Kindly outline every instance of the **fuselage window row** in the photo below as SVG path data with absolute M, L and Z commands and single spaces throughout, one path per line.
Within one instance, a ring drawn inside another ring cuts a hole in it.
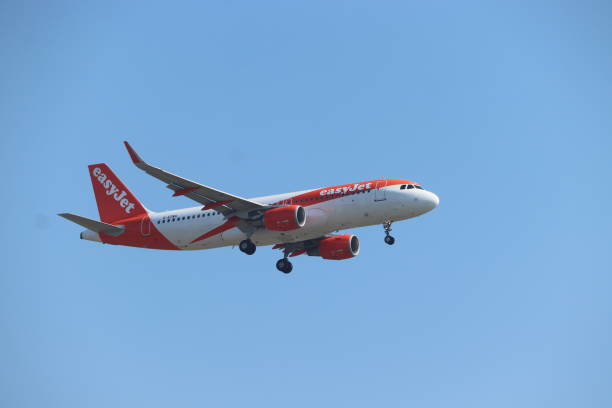
M 221 214 L 215 211 L 214 212 L 198 214 L 196 215 L 178 217 L 176 216 L 172 216 L 172 218 L 167 218 L 160 220 L 157 221 L 157 224 L 174 222 L 176 221 L 180 221 L 193 219 L 198 218 L 203 218 L 209 216 L 210 216 Z

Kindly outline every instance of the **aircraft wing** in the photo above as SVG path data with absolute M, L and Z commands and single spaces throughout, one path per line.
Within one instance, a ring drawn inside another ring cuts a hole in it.
M 124 143 L 133 162 L 137 167 L 152 176 L 168 184 L 166 187 L 174 191 L 174 196 L 185 196 L 203 205 L 203 210 L 210 209 L 214 209 L 227 216 L 232 213 L 236 212 L 260 210 L 265 210 L 271 207 L 212 188 L 178 176 L 156 167 L 150 165 L 143 161 L 126 140 Z

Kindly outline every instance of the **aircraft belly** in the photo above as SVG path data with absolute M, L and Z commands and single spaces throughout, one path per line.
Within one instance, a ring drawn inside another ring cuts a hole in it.
M 221 234 L 221 238 L 225 245 L 232 245 L 237 244 L 243 240 L 247 238 L 246 234 L 237 228 L 232 228 L 226 231 Z

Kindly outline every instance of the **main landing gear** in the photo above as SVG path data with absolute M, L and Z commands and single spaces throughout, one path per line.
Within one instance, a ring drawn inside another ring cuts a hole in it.
M 283 250 L 284 257 L 281 259 L 277 261 L 276 266 L 278 270 L 286 274 L 288 274 L 292 271 L 293 267 L 292 263 L 288 260 L 288 256 L 292 253 L 292 250 L 287 245 Z
M 256 246 L 250 239 L 246 239 L 246 240 L 241 241 L 239 245 L 239 249 L 243 252 L 248 255 L 250 255 L 254 254 L 256 250 Z
M 286 274 L 290 273 L 293 268 L 292 264 L 287 258 L 291 252 L 287 249 L 285 249 L 284 258 L 277 261 L 276 266 L 278 270 Z M 241 251 L 248 255 L 254 254 L 256 250 L 256 246 L 250 239 L 246 239 L 241 241 L 238 246 Z
M 284 258 L 278 260 L 276 264 L 277 269 L 282 272 L 286 274 L 290 273 L 291 272 L 293 268 L 292 264 L 288 259 Z
M 386 221 L 385 221 L 383 225 L 384 231 L 386 235 L 383 241 L 389 245 L 393 245 L 395 242 L 395 238 L 390 235 L 392 221 L 388 220 Z

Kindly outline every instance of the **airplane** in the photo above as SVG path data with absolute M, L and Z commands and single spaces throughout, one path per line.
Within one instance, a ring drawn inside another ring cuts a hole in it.
M 68 213 L 57 214 L 87 229 L 80 234 L 81 239 L 110 244 L 162 250 L 198 250 L 237 245 L 240 251 L 253 256 L 258 246 L 269 246 L 282 251 L 283 257 L 276 264 L 277 269 L 287 275 L 294 268 L 288 258 L 304 254 L 330 260 L 342 260 L 356 257 L 360 251 L 359 239 L 353 234 L 333 234 L 342 230 L 382 224 L 385 233 L 384 242 L 392 246 L 396 239 L 390 235 L 392 222 L 413 218 L 433 210 L 439 203 L 438 196 L 414 182 L 401 179 L 380 179 L 246 199 L 175 175 L 146 163 L 126 141 L 125 146 L 135 166 L 165 183 L 173 192 L 173 197 L 184 196 L 199 204 L 195 207 L 159 212 L 148 211 L 105 163 L 93 164 L 88 166 L 99 213 L 100 221 Z

